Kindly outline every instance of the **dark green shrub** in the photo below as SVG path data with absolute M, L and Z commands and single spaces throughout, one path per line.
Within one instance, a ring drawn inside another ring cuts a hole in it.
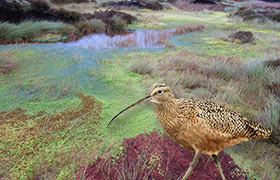
M 101 20 L 97 19 L 90 19 L 92 20 L 83 21 L 75 24 L 75 25 L 77 28 L 80 34 L 84 34 L 82 35 L 93 33 L 98 33 L 105 32 L 106 28 L 106 27 L 105 23 Z
M 70 11 L 66 10 L 62 8 L 60 9 L 54 10 L 54 13 L 58 16 L 59 16 L 60 19 L 63 19 L 68 22 L 76 22 L 80 20 L 81 20 L 82 16 L 80 13 L 72 11 Z
M 75 3 L 87 3 L 91 1 L 89 0 L 51 0 L 52 3 L 58 4 L 62 4 Z
M 110 35 L 119 34 L 123 32 L 125 32 L 125 30 L 127 26 L 127 24 L 120 16 L 114 15 L 112 18 L 108 19 L 107 24 L 107 28 L 106 33 Z

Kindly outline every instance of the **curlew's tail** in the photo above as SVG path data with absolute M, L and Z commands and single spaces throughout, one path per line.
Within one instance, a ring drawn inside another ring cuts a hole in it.
M 273 131 L 268 128 L 264 127 L 258 123 L 253 121 L 251 121 L 247 124 L 248 129 L 251 129 L 248 131 L 250 139 L 265 139 L 270 137 L 272 132 Z

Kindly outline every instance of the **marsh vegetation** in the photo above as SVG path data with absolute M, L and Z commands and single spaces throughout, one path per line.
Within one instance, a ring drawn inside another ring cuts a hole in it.
M 239 112 L 244 116 L 272 129 L 274 134 L 268 140 L 246 142 L 227 149 L 220 153 L 221 163 L 226 176 L 235 179 L 245 179 L 276 180 L 280 175 L 280 110 L 280 71 L 279 67 L 280 49 L 279 33 L 280 27 L 279 22 L 264 14 L 249 21 L 238 13 L 241 5 L 256 12 L 261 8 L 278 13 L 277 4 L 266 3 L 258 4 L 258 10 L 251 3 L 233 1 L 230 7 L 228 3 L 220 4 L 198 4 L 185 1 L 174 1 L 156 2 L 162 5 L 163 10 L 155 10 L 115 5 L 106 6 L 105 2 L 73 1 L 48 1 L 52 13 L 61 9 L 64 18 L 70 12 L 69 18 L 78 18 L 77 21 L 42 19 L 26 19 L 15 22 L 2 20 L 0 24 L 0 65 L 0 179 L 104 179 L 114 177 L 126 179 L 176 179 L 183 175 L 192 157 L 192 152 L 183 149 L 165 134 L 157 121 L 151 104 L 147 103 L 138 106 L 122 115 L 109 129 L 105 126 L 119 110 L 146 95 L 152 83 L 163 82 L 171 86 L 177 97 L 209 99 Z M 191 178 L 217 179 L 218 172 L 207 156 L 203 156 Z

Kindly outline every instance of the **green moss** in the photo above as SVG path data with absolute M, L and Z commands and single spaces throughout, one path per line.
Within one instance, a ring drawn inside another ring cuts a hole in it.
M 217 55 L 234 56 L 247 57 L 245 58 L 252 57 L 257 57 L 261 56 L 262 52 L 258 51 L 258 48 L 260 47 L 257 47 L 253 44 L 240 44 L 229 42 L 224 41 L 224 40 L 213 38 L 202 38 L 205 44 L 202 45 L 200 50 L 208 55 L 212 56 Z
M 135 12 L 129 11 L 124 11 L 138 17 L 139 21 L 137 24 L 130 25 L 129 27 L 141 28 L 156 29 L 173 28 L 180 25 L 188 23 L 196 23 L 208 24 L 212 25 L 225 26 L 231 24 L 230 19 L 226 16 L 228 15 L 227 13 L 219 12 L 214 12 L 210 13 L 204 12 L 185 12 L 176 10 L 154 11 L 147 11 L 139 10 Z
M 112 118 L 119 112 L 126 107 L 131 104 L 147 95 L 147 91 L 145 87 L 143 87 L 142 82 L 143 76 L 138 74 L 132 73 L 128 70 L 127 65 L 131 58 L 135 58 L 135 56 L 140 56 L 144 52 L 137 54 L 131 53 L 117 57 L 109 61 L 110 60 L 105 61 L 104 76 L 105 81 L 104 81 L 107 85 L 106 95 L 98 97 L 103 103 L 101 116 L 104 120 L 98 125 L 97 129 L 102 132 L 104 143 L 104 148 L 111 144 L 115 142 L 121 142 L 123 138 L 133 137 L 141 133 L 148 132 L 156 128 L 160 128 L 153 111 L 153 107 L 148 103 L 141 104 L 134 107 L 123 114 L 114 122 L 107 129 L 107 125 Z
M 70 26 L 63 23 L 52 22 L 46 21 L 26 21 L 15 25 L 15 24 L 4 22 L 0 22 L 0 32 L 1 30 L 0 36 L 0 40 L 4 40 L 8 42 L 10 41 L 14 41 L 19 40 L 22 38 L 26 39 L 26 41 L 33 41 L 35 40 L 43 34 L 53 34 L 52 37 L 55 34 L 59 34 L 64 31 L 66 25 L 69 29 L 71 27 Z M 73 28 L 72 26 L 72 30 L 74 30 Z M 41 39 L 43 38 L 38 38 Z
M 56 42 L 67 39 L 67 37 L 62 35 L 63 34 L 43 34 L 43 35 L 34 39 L 36 42 Z

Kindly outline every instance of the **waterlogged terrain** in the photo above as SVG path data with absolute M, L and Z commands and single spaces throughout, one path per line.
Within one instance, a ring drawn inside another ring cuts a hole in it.
M 106 126 L 110 119 L 123 108 L 146 95 L 150 86 L 156 82 L 165 82 L 171 86 L 177 97 L 197 97 L 209 99 L 227 106 L 242 113 L 243 115 L 271 128 L 277 128 L 277 107 L 280 107 L 274 96 L 278 94 L 279 70 L 266 68 L 262 62 L 279 58 L 279 29 L 242 23 L 229 17 L 224 13 L 207 12 L 193 13 L 169 10 L 162 13 L 143 10 L 138 12 L 143 20 L 131 27 L 135 30 L 128 34 L 110 37 L 104 34 L 93 34 L 69 43 L 0 45 L 1 66 L 0 77 L 0 147 L 1 151 L 0 158 L 0 177 L 4 179 L 104 179 L 104 173 L 109 177 L 115 177 L 122 173 L 121 178 L 158 178 L 175 179 L 180 177 L 188 166 L 190 159 L 180 162 L 183 168 L 174 165 L 186 155 L 192 157 L 190 152 L 184 150 L 165 135 L 157 121 L 151 103 L 145 103 L 125 113 L 108 128 Z M 220 155 L 225 158 L 222 164 L 226 176 L 238 179 L 277 179 L 279 175 L 279 147 L 273 142 L 258 141 L 242 144 L 228 149 Z M 202 163 L 208 163 L 208 157 L 203 156 L 197 170 L 202 169 L 201 173 L 193 174 L 191 178 L 201 177 L 216 180 L 219 176 L 214 166 L 208 169 Z M 230 34 L 239 30 L 247 30 L 254 33 L 255 43 L 241 44 L 229 38 Z M 143 172 L 137 171 L 137 166 L 149 158 L 149 164 Z M 144 149 L 158 143 L 155 152 L 149 150 L 141 152 L 140 147 Z M 130 162 L 124 168 L 120 162 Z M 129 147 L 133 147 L 139 151 L 131 152 Z M 263 84 L 267 77 L 270 83 Z M 229 164 L 236 172 L 230 171 Z M 174 169 L 167 172 L 166 167 Z M 166 159 L 173 151 L 174 155 Z M 166 147 L 164 142 L 169 142 Z M 115 162 L 121 164 L 109 164 Z M 145 176 L 140 176 L 137 172 Z

